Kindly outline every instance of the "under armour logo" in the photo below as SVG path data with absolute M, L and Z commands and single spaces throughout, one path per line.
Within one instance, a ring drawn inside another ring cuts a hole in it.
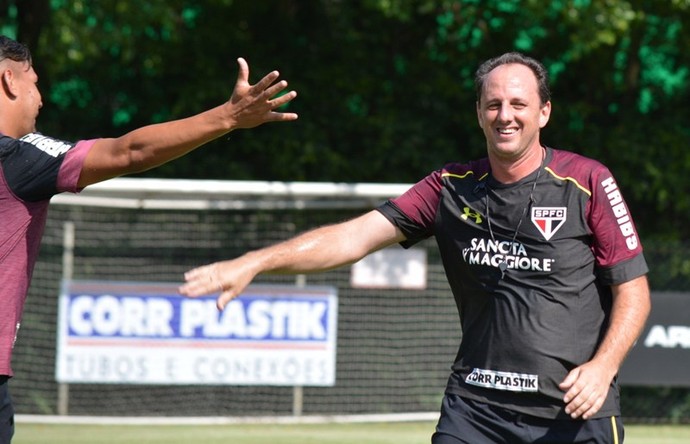
M 466 220 L 469 218 L 473 218 L 476 224 L 481 224 L 482 222 L 482 215 L 474 211 L 470 208 L 468 207 L 464 207 L 463 209 L 463 213 L 465 213 L 460 216 L 462 220 Z

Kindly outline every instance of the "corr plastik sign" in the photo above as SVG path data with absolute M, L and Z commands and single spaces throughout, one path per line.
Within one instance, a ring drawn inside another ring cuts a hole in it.
M 56 369 L 56 381 L 64 383 L 175 384 L 312 386 L 331 386 L 335 384 L 337 316 L 337 291 L 333 287 L 253 285 L 219 312 L 216 307 L 216 296 L 190 299 L 177 295 L 177 284 L 140 282 L 82 281 L 65 281 L 62 287 L 59 306 Z

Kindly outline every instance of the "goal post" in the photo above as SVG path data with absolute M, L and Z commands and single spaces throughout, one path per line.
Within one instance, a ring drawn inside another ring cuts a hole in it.
M 54 196 L 15 351 L 12 392 L 19 415 L 50 415 L 60 412 L 60 386 L 55 378 L 58 295 L 67 265 L 72 279 L 88 281 L 162 282 L 179 283 L 186 270 L 284 240 L 308 229 L 352 218 L 407 190 L 410 184 L 369 184 L 187 180 L 119 178 L 91 186 L 78 195 L 65 194 Z M 392 285 L 373 280 L 369 286 L 354 278 L 355 265 L 304 276 L 259 276 L 254 283 L 275 285 L 330 286 L 338 289 L 335 385 L 324 387 L 299 387 L 300 405 L 296 406 L 293 386 L 183 384 L 171 385 L 92 383 L 71 383 L 69 389 L 69 414 L 80 416 L 283 416 L 298 410 L 305 415 L 392 414 L 437 411 L 460 337 L 458 316 L 433 239 L 414 246 L 424 256 L 424 285 Z M 64 261 L 65 226 L 74 228 L 71 259 Z
M 243 210 L 296 209 L 310 210 L 327 209 L 364 209 L 369 208 L 387 198 L 402 194 L 409 188 L 409 184 L 341 183 L 311 182 L 243 181 L 156 179 L 117 178 L 90 186 L 78 194 L 59 194 L 50 201 L 54 205 L 92 206 L 98 207 L 182 210 Z

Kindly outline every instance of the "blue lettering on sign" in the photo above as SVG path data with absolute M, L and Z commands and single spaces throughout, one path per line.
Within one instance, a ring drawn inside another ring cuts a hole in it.
M 68 334 L 70 338 L 125 338 L 222 340 L 253 341 L 258 340 L 326 342 L 329 338 L 329 310 L 336 310 L 331 306 L 329 298 L 308 296 L 262 296 L 244 295 L 230 302 L 222 312 L 217 311 L 215 297 L 188 299 L 175 295 L 146 296 L 127 294 L 77 294 L 68 296 L 67 310 Z

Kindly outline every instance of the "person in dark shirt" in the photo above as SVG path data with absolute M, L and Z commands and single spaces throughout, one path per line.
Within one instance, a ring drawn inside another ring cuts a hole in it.
M 182 156 L 198 147 L 235 129 L 256 127 L 266 122 L 295 120 L 298 115 L 273 111 L 296 97 L 296 93 L 291 91 L 277 98 L 272 98 L 286 89 L 287 84 L 284 80 L 278 81 L 279 72 L 271 72 L 254 85 L 248 83 L 249 69 L 245 59 L 238 59 L 239 74 L 231 97 L 224 104 L 187 118 L 143 127 L 116 138 L 104 138 L 67 142 L 40 134 L 36 130 L 36 120 L 42 105 L 42 97 L 37 87 L 38 77 L 33 67 L 31 54 L 26 46 L 6 36 L 0 36 L 0 220 L 0 302 L 2 306 L 0 313 L 0 444 L 9 443 L 14 433 L 14 410 L 8 390 L 8 380 L 12 375 L 11 358 L 31 277 L 44 229 L 50 197 L 61 192 L 78 192 L 88 186 L 117 176 L 145 171 Z
M 477 118 L 486 138 L 487 158 L 449 164 L 428 175 L 402 195 L 352 220 L 315 229 L 281 243 L 188 271 L 180 288 L 181 295 L 192 297 L 220 292 L 217 304 L 220 310 L 261 273 L 302 273 L 323 271 L 355 262 L 368 254 L 397 242 L 407 247 L 431 236 L 435 237 L 460 316 L 462 338 L 442 402 L 440 418 L 432 438 L 433 444 L 482 443 L 610 443 L 623 441 L 616 376 L 625 357 L 642 330 L 650 309 L 650 295 L 646 276 L 648 269 L 630 212 L 610 171 L 597 161 L 541 144 L 539 131 L 550 121 L 551 101 L 546 71 L 538 61 L 519 53 L 507 53 L 484 62 L 476 72 Z

